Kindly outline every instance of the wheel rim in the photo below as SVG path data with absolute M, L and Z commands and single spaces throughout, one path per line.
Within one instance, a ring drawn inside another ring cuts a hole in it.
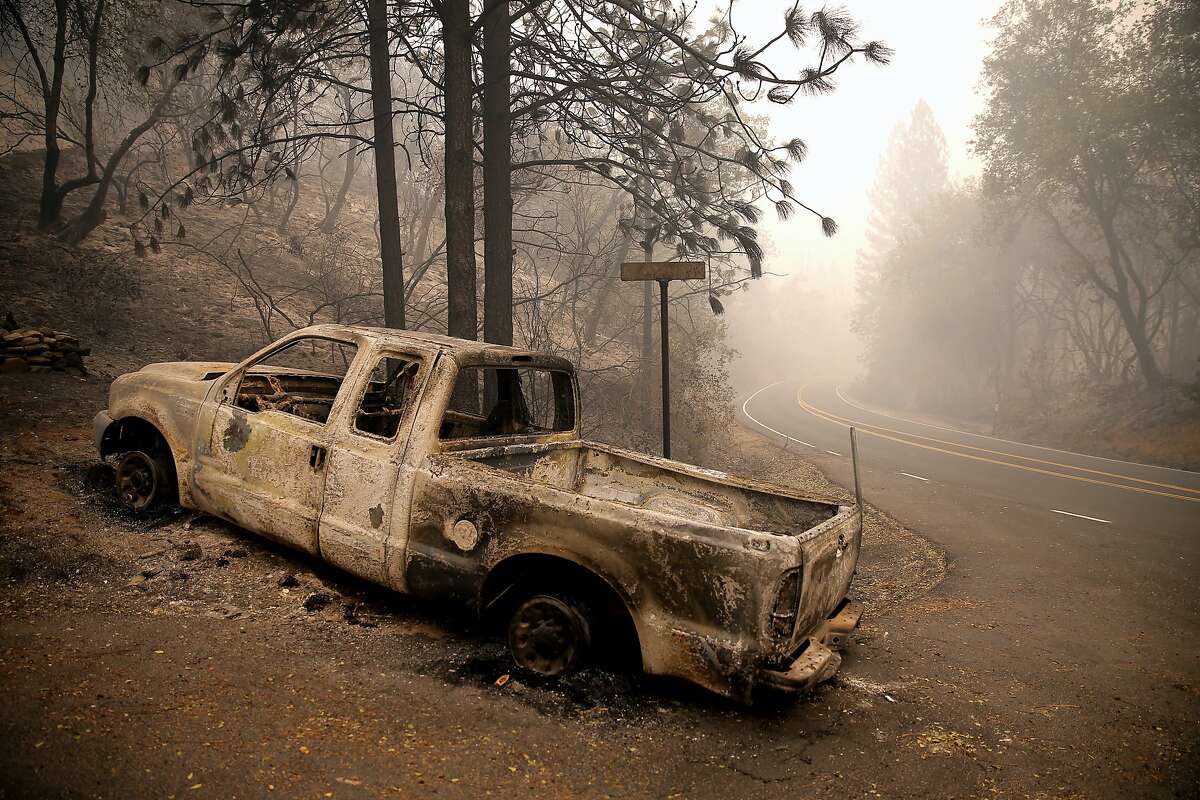
M 576 663 L 587 644 L 588 630 L 586 622 L 576 609 L 555 597 L 538 596 L 524 602 L 514 615 L 510 624 L 509 643 L 515 661 L 520 666 L 546 676 L 557 676 L 569 671 Z
M 145 510 L 153 503 L 157 495 L 160 481 L 157 467 L 151 459 L 143 453 L 135 452 L 127 455 L 122 459 L 118 467 L 115 484 L 118 496 L 123 504 L 135 511 Z

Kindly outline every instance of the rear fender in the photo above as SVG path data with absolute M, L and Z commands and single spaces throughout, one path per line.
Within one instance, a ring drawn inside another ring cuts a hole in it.
M 643 668 L 649 673 L 682 677 L 724 695 L 741 698 L 751 687 L 759 662 L 770 653 L 765 616 L 773 601 L 772 588 L 763 586 L 763 577 L 799 564 L 799 545 L 789 537 L 748 532 L 744 540 L 701 523 L 614 503 L 602 503 L 581 494 L 531 482 L 497 469 L 456 457 L 434 457 L 417 478 L 409 539 L 402 566 L 409 592 L 452 599 L 478 608 L 483 584 L 492 568 L 510 558 L 534 553 L 568 560 L 603 579 L 626 606 L 640 642 Z

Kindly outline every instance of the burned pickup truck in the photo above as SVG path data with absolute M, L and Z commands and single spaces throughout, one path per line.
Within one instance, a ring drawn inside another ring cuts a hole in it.
M 112 382 L 107 409 L 94 419 L 99 453 L 115 461 L 117 495 L 134 512 L 168 501 L 219 517 L 397 591 L 467 606 L 504 630 L 516 664 L 550 677 L 625 652 L 649 674 L 680 677 L 737 700 L 748 701 L 757 686 L 802 691 L 831 676 L 841 664 L 837 651 L 862 613 L 847 598 L 861 542 L 861 508 L 808 498 L 783 488 L 581 440 L 575 374 L 570 362 L 549 355 L 429 334 L 326 324 L 294 332 L 239 363 L 155 363 Z

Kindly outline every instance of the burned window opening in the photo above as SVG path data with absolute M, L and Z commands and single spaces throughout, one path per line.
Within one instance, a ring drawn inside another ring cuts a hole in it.
M 295 340 L 284 347 L 269 354 L 245 369 L 235 395 L 235 405 L 250 412 L 276 411 L 289 414 L 322 425 L 326 423 L 347 371 L 357 352 L 356 345 L 320 337 L 306 337 Z
M 561 371 L 530 367 L 493 367 L 465 366 L 460 369 L 450 403 L 442 419 L 439 436 L 444 440 L 531 435 L 569 431 L 575 428 L 575 404 L 573 383 L 569 374 Z
M 360 432 L 390 440 L 397 435 L 401 419 L 411 406 L 415 391 L 420 362 L 392 355 L 385 355 L 379 359 L 372 373 L 372 377 L 365 390 L 355 418 L 355 429 Z

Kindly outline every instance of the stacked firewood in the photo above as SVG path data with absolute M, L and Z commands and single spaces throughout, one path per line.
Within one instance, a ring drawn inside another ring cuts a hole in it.
M 90 348 L 82 347 L 78 339 L 70 334 L 46 328 L 17 327 L 12 330 L 0 330 L 0 373 L 33 372 L 46 372 L 52 370 L 76 369 L 83 373 L 87 372 L 82 358 L 90 354 Z

